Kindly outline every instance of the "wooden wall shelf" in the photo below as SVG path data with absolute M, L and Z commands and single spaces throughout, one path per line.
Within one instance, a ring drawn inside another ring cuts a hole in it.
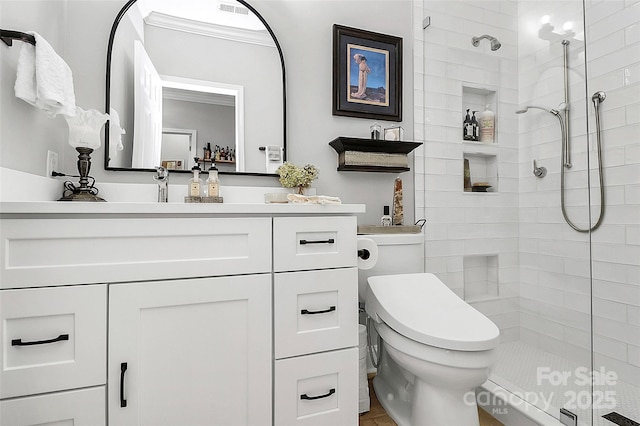
M 423 143 L 418 142 L 413 142 L 376 140 L 360 138 L 343 137 L 339 137 L 328 143 L 338 154 L 338 171 L 392 172 L 393 173 L 409 171 L 407 155 Z

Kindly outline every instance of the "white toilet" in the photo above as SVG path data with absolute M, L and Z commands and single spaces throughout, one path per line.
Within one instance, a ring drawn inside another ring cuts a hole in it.
M 392 272 L 393 264 L 400 265 L 407 260 L 407 245 L 412 250 L 421 250 L 421 246 L 415 243 L 416 235 L 393 235 L 394 245 L 384 245 L 388 235 L 366 235 L 379 244 L 379 257 L 375 268 L 366 271 L 368 286 L 359 290 L 364 293 L 365 309 L 382 341 L 376 377 L 373 382 L 378 399 L 389 415 L 401 426 L 477 426 L 479 423 L 474 389 L 486 381 L 496 360 L 499 340 L 499 330 L 493 322 L 462 300 L 433 274 L 419 272 L 407 274 L 406 264 Z M 383 270 L 385 275 L 375 275 L 378 270 Z M 424 257 L 420 251 L 420 263 Z

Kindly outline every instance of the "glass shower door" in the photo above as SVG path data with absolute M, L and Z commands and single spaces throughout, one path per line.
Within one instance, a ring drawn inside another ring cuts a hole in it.
M 640 125 L 640 2 L 616 0 L 586 2 L 585 18 L 588 42 L 586 49 L 588 75 L 586 96 L 589 100 L 600 92 L 607 98 L 599 105 L 601 131 L 606 213 L 601 226 L 591 233 L 593 289 L 593 363 L 594 379 L 593 402 L 593 425 L 640 424 L 640 149 L 637 137 Z M 591 192 L 592 217 L 599 213 L 597 134 L 594 104 L 589 104 Z

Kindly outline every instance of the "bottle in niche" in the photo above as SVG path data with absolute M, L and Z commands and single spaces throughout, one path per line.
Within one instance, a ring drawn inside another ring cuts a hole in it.
M 213 162 L 211 166 L 208 170 L 208 177 L 206 181 L 207 187 L 207 197 L 219 197 L 219 181 L 218 170 Z
M 480 142 L 487 143 L 487 144 L 494 143 L 495 129 L 495 116 L 494 112 L 490 110 L 489 105 L 487 104 L 484 111 L 480 113 L 479 118 Z
M 472 187 L 470 171 L 470 166 L 469 159 L 464 159 L 463 173 L 464 177 L 464 182 L 463 180 L 464 188 L 464 192 L 472 192 Z
M 381 225 L 384 226 L 391 226 L 392 222 L 392 219 L 390 215 L 390 207 L 388 206 L 384 206 L 383 209 L 383 215 L 381 218 Z
M 475 141 L 479 141 L 479 126 L 478 122 L 476 118 L 476 113 L 479 111 L 472 111 L 472 116 L 471 120 L 472 128 L 472 140 Z
M 192 168 L 193 176 L 189 181 L 189 191 L 188 195 L 191 197 L 202 197 L 203 182 L 199 175 L 201 170 L 198 164 L 197 164 Z
M 463 122 L 463 140 L 473 140 L 473 135 L 472 124 L 471 119 L 469 113 L 470 109 L 466 109 L 466 115 Z

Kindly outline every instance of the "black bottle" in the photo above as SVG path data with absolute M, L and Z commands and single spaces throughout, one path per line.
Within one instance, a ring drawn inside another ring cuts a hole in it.
M 463 122 L 463 139 L 466 140 L 473 140 L 473 129 L 471 119 L 469 115 L 469 113 L 470 109 L 467 109 L 465 118 Z
M 475 141 L 479 141 L 479 124 L 476 119 L 476 115 L 475 115 L 477 111 L 473 111 L 472 114 L 471 122 L 472 128 L 472 140 Z

